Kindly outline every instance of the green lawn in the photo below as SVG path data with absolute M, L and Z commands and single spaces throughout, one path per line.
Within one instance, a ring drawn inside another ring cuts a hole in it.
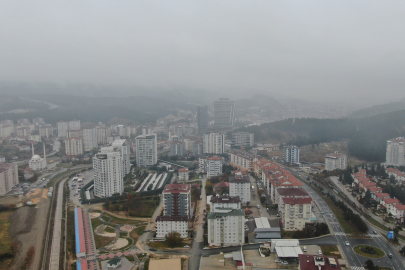
M 94 234 L 95 244 L 96 245 L 96 249 L 98 249 L 107 245 L 112 242 L 115 238 L 113 237 L 106 237 L 100 236 L 96 234 Z
M 115 233 L 115 230 L 112 228 L 108 226 L 105 228 L 105 232 L 108 233 Z
M 355 246 L 354 247 L 354 251 L 358 254 L 364 257 L 371 258 L 381 258 L 385 256 L 386 255 L 384 251 L 378 248 L 373 246 L 363 245 L 357 245 Z M 363 251 L 362 249 L 366 247 L 372 247 L 375 251 L 377 253 L 373 254 L 369 253 Z
M 328 256 L 335 256 L 339 259 L 343 258 L 342 257 L 337 247 L 338 246 L 321 246 L 321 250 L 323 255 Z
M 169 247 L 166 241 L 155 241 L 157 242 L 149 243 L 148 242 L 148 246 L 153 247 L 151 248 L 162 249 L 172 248 L 170 247 Z M 182 242 L 176 247 L 183 247 L 187 244 L 183 242 Z
M 4 266 L 5 266 L 11 263 L 15 254 L 14 254 L 12 246 L 13 242 L 12 238 L 9 234 L 10 220 L 10 216 L 12 212 L 13 211 L 6 211 L 0 213 L 0 240 L 1 238 L 0 245 L 0 254 L 1 256 L 10 257 L 5 259 L 5 260 L 0 263 Z

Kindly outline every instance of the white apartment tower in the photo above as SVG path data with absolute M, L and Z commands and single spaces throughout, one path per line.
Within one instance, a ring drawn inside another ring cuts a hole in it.
M 83 129 L 83 145 L 84 151 L 90 151 L 94 148 L 96 148 L 98 147 L 97 138 L 97 129 L 95 128 L 91 128 L 89 129 Z
M 240 173 L 236 173 L 234 177 L 230 177 L 229 191 L 229 195 L 234 197 L 237 196 L 239 197 L 242 203 L 250 202 L 251 198 L 250 197 L 250 183 L 249 176 L 245 176 Z
M 325 170 L 330 171 L 332 171 L 338 169 L 342 170 L 346 169 L 347 165 L 347 156 L 344 154 L 343 154 L 336 151 L 333 153 L 329 154 L 325 156 Z
M 222 154 L 224 153 L 225 141 L 225 136 L 224 134 L 214 133 L 211 133 L 207 134 L 203 134 L 203 153 L 206 154 Z
M 243 209 L 237 209 L 224 208 L 220 209 L 217 209 L 216 212 L 212 212 L 208 213 L 207 217 L 208 221 L 208 242 L 210 246 L 222 246 L 237 245 L 241 244 L 245 242 L 244 226 L 245 218 L 245 214 Z
M 295 164 L 301 163 L 300 162 L 299 156 L 300 154 L 300 150 L 297 146 L 293 146 L 289 145 L 288 146 L 284 146 L 283 153 L 283 158 L 284 162 Z
M 74 156 L 83 155 L 83 147 L 82 138 L 76 137 L 70 137 L 72 138 L 67 138 L 65 141 L 65 145 L 66 155 L 70 156 Z
M 68 134 L 69 124 L 70 123 L 61 121 L 57 123 L 58 137 L 62 138 L 63 136 L 64 138 L 68 137 Z
M 137 166 L 142 167 L 152 166 L 156 164 L 157 162 L 157 138 L 156 134 L 149 134 L 147 135 L 141 135 L 136 137 L 136 160 Z
M 130 150 L 128 145 L 127 144 L 125 139 L 120 139 L 114 141 L 111 146 L 118 149 L 120 152 L 122 156 L 122 166 L 123 176 L 124 176 L 130 172 L 130 166 L 131 168 L 130 159 Z
M 79 130 L 81 126 L 80 124 L 80 120 L 71 120 L 73 121 L 69 121 L 69 130 Z
M 232 147 L 251 146 L 251 148 L 254 144 L 254 135 L 253 133 L 245 132 L 234 132 L 236 133 L 232 133 Z
M 106 148 L 101 148 L 101 152 L 97 154 L 93 157 L 94 183 L 94 194 L 99 197 L 110 197 L 114 194 L 122 194 L 124 190 L 123 176 L 122 171 L 122 156 L 120 152 L 115 150 L 113 147 L 104 147 Z
M 403 137 L 398 137 L 387 141 L 386 154 L 386 165 L 401 166 L 405 165 L 405 138 Z
M 228 99 L 230 98 L 220 98 L 220 100 L 214 102 L 214 124 L 216 127 L 223 128 L 227 128 L 232 127 L 234 123 L 235 103 L 234 101 L 230 100 Z

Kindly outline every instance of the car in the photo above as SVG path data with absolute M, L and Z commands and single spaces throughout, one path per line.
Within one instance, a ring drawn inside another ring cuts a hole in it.
M 202 257 L 209 257 L 209 254 L 203 253 L 202 252 Z
M 387 254 L 389 258 L 393 258 L 391 257 L 393 256 L 391 252 L 387 252 L 389 253 Z
M 286 261 L 282 261 L 282 264 L 287 265 L 288 265 L 288 262 Z
M 318 254 L 321 255 L 322 255 L 322 251 L 320 250 L 318 250 Z
M 280 259 L 276 259 L 275 262 L 277 263 L 281 263 L 281 260 Z
M 377 234 L 377 232 L 375 231 L 373 231 L 373 234 Z
M 350 246 L 350 243 L 347 241 L 345 241 L 345 245 Z
M 185 245 L 184 248 L 189 248 L 189 246 L 187 245 Z

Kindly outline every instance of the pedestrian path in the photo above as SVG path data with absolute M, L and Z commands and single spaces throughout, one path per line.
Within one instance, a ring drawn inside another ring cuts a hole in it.
M 352 265 L 351 270 L 366 270 L 364 269 L 366 268 L 357 266 L 353 266 Z
M 103 254 L 98 256 L 97 259 L 102 260 L 111 259 L 115 257 L 119 258 L 122 257 L 133 255 L 134 257 L 136 254 L 140 254 L 143 253 L 140 249 L 136 248 L 137 249 L 134 249 L 122 252 L 112 252 L 108 254 Z

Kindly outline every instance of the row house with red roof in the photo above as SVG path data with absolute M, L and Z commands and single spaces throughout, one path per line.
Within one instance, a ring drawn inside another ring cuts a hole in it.
M 380 203 L 383 199 L 390 198 L 390 195 L 388 193 L 384 193 L 380 192 L 382 193 L 378 192 L 380 193 L 373 193 L 371 194 L 372 198 L 373 199 L 380 204 Z
M 400 204 L 400 201 L 398 199 L 392 198 L 387 198 L 380 201 L 380 209 L 385 209 L 389 214 L 391 211 L 391 209 L 394 205 L 399 204 Z
M 396 181 L 405 181 L 405 174 L 398 169 L 396 168 L 386 168 L 386 173 L 390 176 L 394 176 Z
M 395 206 L 394 204 L 392 208 L 391 206 L 391 210 L 390 212 L 394 218 L 395 218 L 401 222 L 402 224 L 404 221 L 405 209 L 405 205 L 401 204 L 396 204 Z
M 253 164 L 258 160 L 257 156 L 245 151 L 241 150 L 233 150 L 230 154 L 230 163 L 231 165 L 236 167 L 241 170 L 249 171 L 253 171 L 254 167 Z

